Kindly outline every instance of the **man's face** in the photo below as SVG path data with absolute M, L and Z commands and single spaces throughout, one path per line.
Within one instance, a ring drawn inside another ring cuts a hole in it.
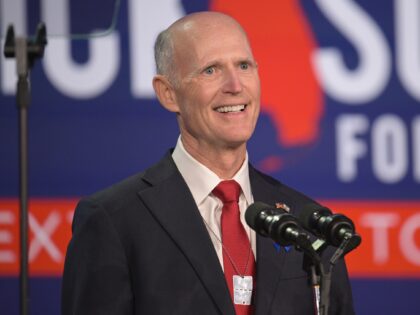
M 175 67 L 178 77 L 178 82 L 175 92 L 178 109 L 178 119 L 183 140 L 197 149 L 217 149 L 236 148 L 244 145 L 253 133 L 259 113 L 260 103 L 260 83 L 256 64 L 246 37 L 236 24 L 230 23 L 215 23 L 201 28 L 185 26 L 187 30 L 181 37 L 175 48 Z

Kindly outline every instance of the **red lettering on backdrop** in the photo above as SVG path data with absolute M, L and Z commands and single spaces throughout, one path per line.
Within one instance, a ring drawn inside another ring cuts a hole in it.
M 323 112 L 324 101 L 321 89 L 316 79 L 314 70 L 311 63 L 312 54 L 316 46 L 315 40 L 298 1 L 294 0 L 275 0 L 258 2 L 251 0 L 211 0 L 210 5 L 211 10 L 228 13 L 242 24 L 249 36 L 255 57 L 258 62 L 262 88 L 262 110 L 269 114 L 277 130 L 277 141 L 284 146 L 303 145 L 310 143 L 319 137 L 319 125 Z

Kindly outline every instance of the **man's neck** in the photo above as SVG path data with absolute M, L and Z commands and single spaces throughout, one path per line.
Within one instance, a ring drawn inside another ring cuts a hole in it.
M 194 158 L 212 171 L 222 179 L 231 179 L 241 167 L 246 157 L 246 144 L 244 144 L 234 148 L 217 148 L 211 147 L 195 142 L 193 144 L 181 138 L 181 140 L 186 151 Z

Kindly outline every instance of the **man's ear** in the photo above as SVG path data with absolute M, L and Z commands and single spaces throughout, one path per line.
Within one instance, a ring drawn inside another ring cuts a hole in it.
M 169 81 L 166 76 L 160 75 L 156 75 L 153 79 L 153 87 L 156 95 L 159 101 L 162 105 L 165 108 L 169 111 L 177 113 L 179 109 L 174 89 L 172 85 Z

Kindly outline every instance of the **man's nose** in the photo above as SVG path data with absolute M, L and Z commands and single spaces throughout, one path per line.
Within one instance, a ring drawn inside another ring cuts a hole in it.
M 224 76 L 223 91 L 223 92 L 228 93 L 236 94 L 241 92 L 243 88 L 242 82 L 240 76 L 240 75 L 237 70 L 238 69 L 227 69 Z

